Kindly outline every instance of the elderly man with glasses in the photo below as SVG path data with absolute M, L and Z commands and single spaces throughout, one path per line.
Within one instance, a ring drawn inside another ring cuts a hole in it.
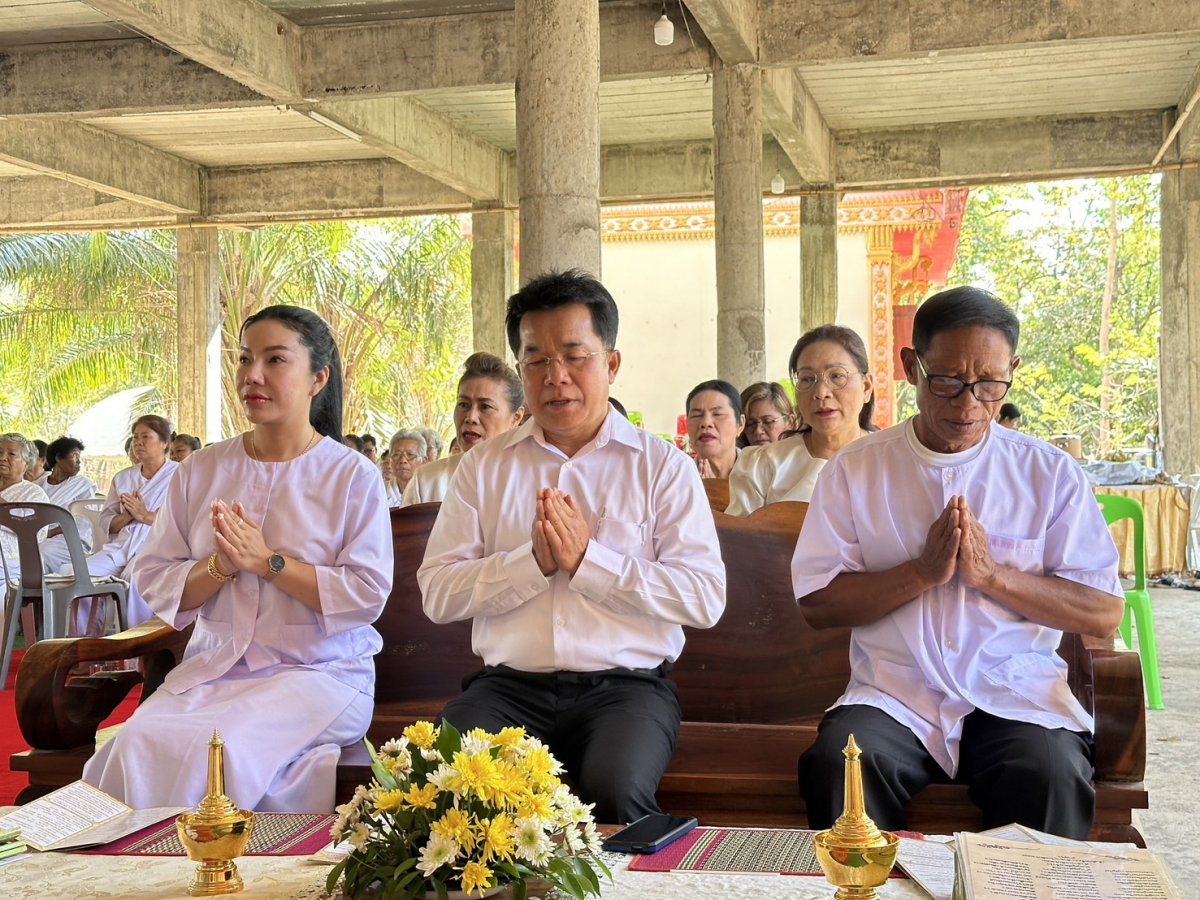
M 963 286 L 940 293 L 923 303 L 915 316 L 912 346 L 901 351 L 907 379 L 917 390 L 918 414 L 904 423 L 853 442 L 829 462 L 818 481 L 792 563 L 793 583 L 802 613 L 815 628 L 852 627 L 850 685 L 822 723 L 816 743 L 799 760 L 799 780 L 812 828 L 828 828 L 842 810 L 843 749 L 851 732 L 864 750 L 862 771 L 871 814 L 883 829 L 904 829 L 906 800 L 931 783 L 965 783 L 988 828 L 1015 822 L 1067 837 L 1086 839 L 1094 818 L 1092 720 L 1072 695 L 1057 650 L 1063 631 L 1106 637 L 1118 626 L 1124 607 L 1117 571 L 1118 555 L 1085 476 L 1073 459 L 1051 445 L 993 424 L 1017 368 L 1018 319 L 1004 303 L 986 291 Z

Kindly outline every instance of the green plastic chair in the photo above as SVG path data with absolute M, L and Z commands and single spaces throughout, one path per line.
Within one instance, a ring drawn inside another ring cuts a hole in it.
M 1157 710 L 1165 708 L 1163 703 L 1150 598 L 1146 588 L 1144 530 L 1144 510 L 1139 502 L 1131 498 L 1113 495 L 1099 494 L 1095 496 L 1101 508 L 1106 523 L 1110 525 L 1124 519 L 1133 519 L 1135 558 L 1135 576 L 1133 589 L 1125 591 L 1126 607 L 1119 631 L 1126 645 L 1132 649 L 1132 626 L 1136 625 L 1149 708 Z

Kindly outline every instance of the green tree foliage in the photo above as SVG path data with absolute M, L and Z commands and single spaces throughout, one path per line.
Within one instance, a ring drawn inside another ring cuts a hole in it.
M 470 347 L 469 246 L 455 218 L 440 217 L 273 226 L 219 235 L 222 316 L 223 433 L 231 435 L 244 426 L 234 382 L 238 327 L 245 317 L 272 303 L 290 303 L 314 309 L 333 326 L 343 358 L 346 428 L 387 437 L 401 423 L 449 426 L 456 367 Z M 32 434 L 58 434 L 87 407 L 113 392 L 149 383 L 146 404 L 173 415 L 177 408 L 174 232 L 160 231 L 99 234 L 17 235 L 0 238 L 0 418 Z
M 1157 176 L 984 187 L 972 190 L 964 218 L 958 255 L 948 283 L 983 285 L 1015 305 L 1022 327 L 1020 354 L 1022 360 L 1009 398 L 1023 410 L 1023 429 L 1042 437 L 1062 432 L 1080 434 L 1087 454 L 1143 443 L 1145 435 L 1158 433 L 1159 239 L 1159 185 Z M 1099 349 L 1110 235 L 1110 200 L 1116 199 L 1116 252 L 1109 333 L 1109 367 L 1111 386 L 1108 405 L 1109 440 L 1101 447 L 1103 359 Z

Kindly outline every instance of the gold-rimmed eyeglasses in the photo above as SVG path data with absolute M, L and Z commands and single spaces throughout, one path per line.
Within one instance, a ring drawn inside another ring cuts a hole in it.
M 840 366 L 829 366 L 820 376 L 814 372 L 802 372 L 795 378 L 795 387 L 798 393 L 808 393 L 814 390 L 822 381 L 835 391 L 846 387 L 853 375 L 863 373 Z
M 606 349 L 597 351 L 585 352 L 575 352 L 559 356 L 551 356 L 524 358 L 518 362 L 518 367 L 524 372 L 532 376 L 537 376 L 547 373 L 552 362 L 556 362 L 570 371 L 580 371 L 596 356 L 613 352 L 614 351 Z

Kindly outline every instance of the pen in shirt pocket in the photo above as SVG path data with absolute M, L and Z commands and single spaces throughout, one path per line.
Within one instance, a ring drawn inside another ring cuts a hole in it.
M 607 514 L 607 506 L 604 506 L 601 511 L 596 528 L 595 537 L 598 538 L 600 534 L 600 531 Z

